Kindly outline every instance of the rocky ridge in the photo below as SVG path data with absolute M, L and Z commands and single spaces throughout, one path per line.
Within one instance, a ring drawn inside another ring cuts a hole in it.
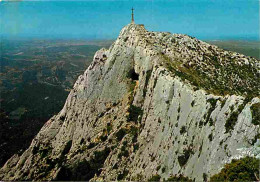
M 172 175 L 182 174 L 198 181 L 202 181 L 219 172 L 224 165 L 233 158 L 238 158 L 246 155 L 259 156 L 259 146 L 256 141 L 259 137 L 259 85 L 260 64 L 258 60 L 236 53 L 222 50 L 217 47 L 185 35 L 160 32 L 148 32 L 143 25 L 129 24 L 122 29 L 118 38 L 108 50 L 102 49 L 95 54 L 93 61 L 84 74 L 79 77 L 69 95 L 63 108 L 58 115 L 52 117 L 44 126 L 32 142 L 30 147 L 20 156 L 14 155 L 0 170 L 0 179 L 6 180 L 146 180 L 157 173 L 166 179 Z

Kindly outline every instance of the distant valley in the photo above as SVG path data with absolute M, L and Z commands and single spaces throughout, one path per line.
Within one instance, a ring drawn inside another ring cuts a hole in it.
M 38 132 L 45 122 L 52 116 L 61 110 L 69 92 L 78 76 L 83 73 L 92 61 L 94 53 L 102 47 L 108 47 L 113 41 L 81 41 L 53 40 L 46 41 L 40 40 L 18 40 L 20 41 L 3 40 L 1 47 L 1 71 L 0 90 L 1 96 L 0 101 L 1 105 L 0 116 L 0 166 L 2 166 L 7 159 L 11 157 L 14 153 L 21 152 L 28 147 L 32 139 Z

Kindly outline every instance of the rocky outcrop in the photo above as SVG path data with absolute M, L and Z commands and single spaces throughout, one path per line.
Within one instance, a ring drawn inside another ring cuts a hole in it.
M 20 156 L 14 155 L 4 166 L 0 171 L 0 179 L 5 180 L 139 180 L 146 180 L 157 173 L 165 179 L 172 175 L 182 174 L 197 181 L 201 181 L 220 171 L 223 166 L 233 158 L 237 158 L 247 155 L 256 156 L 260 154 L 256 143 L 259 136 L 259 94 L 259 61 L 234 52 L 225 51 L 191 37 L 185 35 L 155 32 L 147 32 L 143 25 L 130 24 L 123 28 L 118 38 L 108 50 L 102 49 L 97 52 L 92 63 L 83 75 L 79 77 L 69 95 L 63 108 L 58 115 L 52 117 L 44 126 L 32 142 L 30 147 Z

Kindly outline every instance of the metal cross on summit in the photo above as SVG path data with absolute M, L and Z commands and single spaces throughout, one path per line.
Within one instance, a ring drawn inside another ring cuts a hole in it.
M 132 18 L 131 23 L 134 23 L 134 8 L 132 7 L 131 11 L 132 9 Z

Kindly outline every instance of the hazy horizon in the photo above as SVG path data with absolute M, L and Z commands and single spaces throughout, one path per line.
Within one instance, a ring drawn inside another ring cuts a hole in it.
M 223 0 L 216 1 L 208 0 L 210 1 L 202 0 L 196 1 L 192 0 L 184 1 L 179 0 L 169 1 L 98 1 L 52 1 L 32 1 L 0 2 L 1 18 L 1 27 L 0 34 L 3 39 L 46 39 L 51 40 L 55 39 L 68 40 L 111 40 L 116 39 L 121 29 L 130 22 L 131 16 L 131 7 L 135 7 L 135 20 L 137 24 L 144 24 L 147 30 L 152 31 L 165 31 L 173 33 L 178 33 L 187 34 L 203 40 L 240 40 L 259 41 L 259 1 L 255 0 L 244 0 L 236 1 L 232 0 L 227 2 Z

